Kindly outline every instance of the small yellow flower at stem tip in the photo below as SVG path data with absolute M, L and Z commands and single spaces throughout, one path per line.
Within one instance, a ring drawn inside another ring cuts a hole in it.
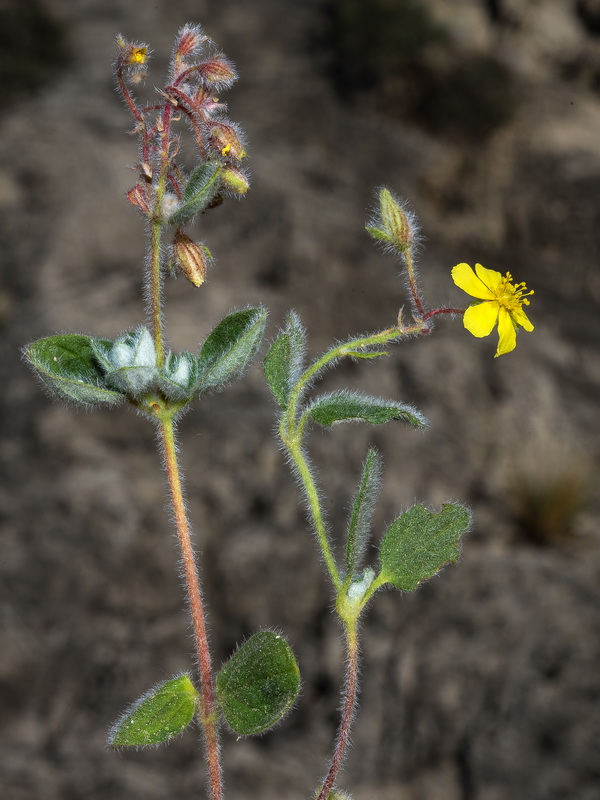
M 141 47 L 133 48 L 131 52 L 128 56 L 127 61 L 130 64 L 145 64 L 147 60 L 148 54 L 148 47 Z
M 483 301 L 469 306 L 465 311 L 463 319 L 464 326 L 473 336 L 482 337 L 489 335 L 497 325 L 499 340 L 495 357 L 512 351 L 516 345 L 516 333 L 519 326 L 528 332 L 533 331 L 534 327 L 522 307 L 530 304 L 528 297 L 533 294 L 533 290 L 527 291 L 526 283 L 514 283 L 512 276 L 508 271 L 504 277 L 500 272 L 487 269 L 479 264 L 475 264 L 475 271 L 464 262 L 452 268 L 452 277 L 456 285 L 468 294 Z

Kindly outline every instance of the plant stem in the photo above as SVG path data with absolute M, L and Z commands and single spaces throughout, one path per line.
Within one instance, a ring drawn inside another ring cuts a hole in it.
M 164 363 L 164 341 L 162 319 L 161 296 L 162 292 L 161 269 L 161 243 L 162 227 L 160 221 L 154 219 L 151 224 L 150 278 L 150 289 L 149 293 L 150 311 L 157 363 L 160 368 Z
M 183 494 L 179 467 L 177 458 L 175 437 L 172 418 L 168 417 L 160 418 L 160 424 L 163 452 L 173 513 L 181 552 L 185 582 L 192 622 L 201 682 L 201 709 L 200 721 L 203 730 L 210 785 L 210 796 L 212 800 L 222 800 L 222 770 L 220 761 L 214 681 L 206 628 L 203 603 Z
M 287 417 L 287 424 L 291 427 L 295 424 L 297 408 L 305 390 L 312 380 L 332 362 L 339 358 L 356 355 L 367 348 L 378 345 L 384 345 L 393 340 L 401 337 L 406 332 L 398 327 L 394 327 L 368 336 L 351 340 L 335 347 L 328 351 L 309 367 L 305 371 L 294 387 L 289 398 Z
M 317 488 L 309 466 L 303 452 L 301 445 L 293 441 L 284 440 L 297 470 L 308 501 L 315 530 L 324 561 L 335 589 L 339 591 L 342 583 L 337 565 L 331 547 L 323 516 Z
M 414 316 L 417 320 L 422 320 L 424 313 L 424 307 L 421 299 L 410 249 L 407 249 L 404 253 L 404 258 L 412 301 Z
M 337 775 L 342 765 L 347 747 L 349 743 L 351 726 L 353 720 L 357 697 L 359 657 L 356 623 L 344 623 L 346 640 L 347 656 L 347 662 L 342 713 L 339 725 L 334 752 L 326 778 L 319 794 L 317 800 L 327 800 L 328 795 L 334 787 Z

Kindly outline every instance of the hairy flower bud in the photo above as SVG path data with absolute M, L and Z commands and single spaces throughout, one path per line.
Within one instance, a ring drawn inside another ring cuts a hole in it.
M 204 35 L 200 26 L 195 24 L 187 23 L 178 32 L 175 44 L 175 56 L 180 57 L 197 55 L 201 50 L 203 45 L 209 38 Z
M 201 286 L 205 279 L 207 266 L 211 256 L 210 252 L 207 247 L 198 244 L 178 228 L 175 233 L 173 240 L 172 254 L 174 263 L 177 268 L 181 270 L 186 277 L 193 285 L 197 287 Z
M 379 195 L 382 227 L 392 243 L 400 250 L 404 252 L 410 247 L 411 239 L 411 220 L 400 204 L 387 188 L 383 188 Z
M 118 50 L 116 61 L 116 67 L 118 72 L 122 72 L 127 74 L 130 80 L 134 83 L 141 81 L 145 76 L 147 72 L 147 64 L 150 52 L 149 48 L 146 44 L 140 43 L 128 42 L 123 36 L 118 35 L 116 39 Z
M 208 60 L 197 65 L 196 70 L 205 85 L 209 86 L 218 91 L 230 87 L 237 79 L 237 73 L 231 63 L 221 52 Z
M 130 203 L 137 207 L 145 214 L 149 214 L 149 208 L 144 190 L 144 188 L 138 183 L 127 192 L 127 197 Z
M 220 174 L 220 178 L 223 189 L 234 194 L 241 195 L 245 194 L 249 187 L 249 180 L 247 175 L 240 169 L 230 164 L 224 166 Z
M 389 245 L 406 255 L 411 249 L 419 237 L 418 224 L 414 215 L 403 207 L 402 203 L 386 188 L 382 188 L 379 192 L 379 212 L 374 219 L 365 228 L 372 237 Z
M 209 130 L 209 141 L 211 146 L 216 150 L 220 152 L 222 156 L 239 160 L 243 159 L 246 154 L 239 133 L 234 125 L 221 122 L 210 123 Z

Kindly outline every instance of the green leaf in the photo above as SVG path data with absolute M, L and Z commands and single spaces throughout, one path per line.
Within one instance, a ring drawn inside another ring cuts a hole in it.
M 37 374 L 54 394 L 85 406 L 120 403 L 124 398 L 123 394 L 108 388 L 103 372 L 96 359 L 92 344 L 97 341 L 111 346 L 110 340 L 95 340 L 91 337 L 78 334 L 66 334 L 43 338 L 33 343 L 24 349 L 24 355 Z
M 288 403 L 290 392 L 300 376 L 303 365 L 306 342 L 306 334 L 299 317 L 295 312 L 290 311 L 286 320 L 286 327 L 275 340 L 271 346 L 264 361 L 263 368 L 266 377 L 274 396 L 281 408 L 285 409 Z
M 196 390 L 202 392 L 212 388 L 221 388 L 227 383 L 240 376 L 252 361 L 261 344 L 268 312 L 262 306 L 235 312 L 227 316 L 215 327 L 202 346 L 199 356 L 199 377 Z
M 196 709 L 198 694 L 187 674 L 183 674 L 156 686 L 139 698 L 133 705 L 129 707 L 111 729 L 107 740 L 108 744 L 115 747 L 130 746 L 138 747 L 158 744 L 169 740 L 184 731 L 193 719 Z
M 414 591 L 419 583 L 434 575 L 448 562 L 455 563 L 459 557 L 459 539 L 469 529 L 471 522 L 471 512 L 466 508 L 456 504 L 443 504 L 441 511 L 434 513 L 419 505 L 412 508 L 397 518 L 388 529 L 382 542 L 380 550 L 380 560 L 381 570 L 377 580 L 379 584 L 388 583 L 403 591 Z
M 357 393 L 345 391 L 338 391 L 315 398 L 308 410 L 310 417 L 320 424 L 328 427 L 336 423 L 361 420 L 374 424 L 379 424 L 394 420 L 400 420 L 411 424 L 417 427 L 423 427 L 428 424 L 426 420 L 413 406 Z
M 290 647 L 281 636 L 271 631 L 263 631 L 254 635 L 235 652 L 223 667 L 216 678 L 216 691 L 223 715 L 230 728 L 239 735 L 253 735 L 268 729 L 280 720 L 292 705 L 299 691 L 300 681 L 299 669 Z
M 196 355 L 186 351 L 177 354 L 171 353 L 166 354 L 164 367 L 159 372 L 158 386 L 169 399 L 177 401 L 191 399 L 194 395 L 198 377 L 198 360 Z
M 219 188 L 219 181 L 222 165 L 218 162 L 206 162 L 195 169 L 187 182 L 179 208 L 169 217 L 168 222 L 175 225 L 183 225 L 191 221 L 197 214 L 205 209 L 215 197 Z
M 391 239 L 389 235 L 384 231 L 375 227 L 369 226 L 365 226 L 365 229 L 374 239 L 390 243 Z
M 355 496 L 348 528 L 348 535 L 346 549 L 346 567 L 348 575 L 355 576 L 361 566 L 370 531 L 371 520 L 381 479 L 382 465 L 381 457 L 375 449 L 371 448 L 364 463 L 361 479 L 357 492 Z
M 113 369 L 110 359 L 110 353 L 114 345 L 113 340 L 90 337 L 90 345 L 97 361 L 104 372 L 107 372 Z

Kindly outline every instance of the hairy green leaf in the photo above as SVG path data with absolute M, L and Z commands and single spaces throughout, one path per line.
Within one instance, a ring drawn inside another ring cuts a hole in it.
M 299 669 L 290 647 L 281 636 L 271 631 L 263 631 L 254 635 L 235 652 L 222 668 L 216 679 L 217 697 L 226 722 L 233 731 L 240 735 L 250 735 L 259 733 L 271 727 L 281 719 L 292 705 L 299 691 L 300 681 Z
M 427 423 L 426 419 L 413 407 L 409 405 L 384 399 L 347 391 L 337 391 L 314 399 L 308 410 L 310 417 L 320 424 L 328 427 L 336 423 L 361 420 L 374 424 L 380 424 L 395 420 L 400 420 L 411 424 L 417 427 L 424 427 Z
M 116 404 L 124 399 L 123 394 L 108 387 L 102 369 L 96 359 L 92 344 L 100 342 L 106 345 L 113 345 L 109 340 L 95 340 L 91 337 L 78 334 L 66 334 L 43 338 L 33 343 L 24 349 L 24 355 L 37 374 L 54 394 L 85 406 Z
M 354 499 L 348 530 L 348 535 L 346 549 L 346 568 L 349 575 L 355 576 L 360 568 L 369 537 L 371 521 L 381 480 L 382 462 L 380 455 L 375 449 L 371 448 L 364 463 L 360 483 Z
M 221 388 L 235 378 L 240 377 L 253 359 L 261 344 L 268 312 L 262 306 L 235 312 L 227 316 L 215 327 L 202 346 L 199 356 L 199 375 L 196 390 L 202 392 L 212 388 Z
M 388 583 L 403 591 L 414 591 L 419 583 L 429 578 L 438 572 L 445 563 L 458 561 L 459 555 L 459 539 L 469 529 L 471 522 L 471 512 L 460 504 L 443 504 L 440 512 L 434 513 L 419 505 L 410 509 L 397 518 L 388 529 L 382 542 L 380 550 L 380 560 L 381 570 L 378 579 L 379 584 Z
M 265 375 L 274 396 L 281 408 L 286 409 L 291 390 L 298 379 L 302 370 L 306 343 L 306 334 L 298 315 L 292 311 L 287 316 L 285 328 L 275 340 L 271 346 L 265 358 L 263 366 Z
M 131 706 L 124 713 L 111 729 L 107 740 L 109 745 L 116 747 L 130 746 L 138 747 L 163 743 L 183 732 L 191 722 L 195 713 L 198 694 L 187 674 L 182 674 L 158 685 L 143 695 Z
M 200 212 L 206 209 L 217 193 L 219 186 L 219 181 L 222 165 L 218 162 L 206 162 L 195 169 L 187 182 L 179 208 L 169 217 L 168 222 L 175 225 L 183 225 L 189 222 Z
M 186 351 L 177 354 L 168 353 L 165 358 L 164 366 L 159 372 L 158 386 L 169 399 L 177 401 L 190 399 L 194 396 L 198 378 L 198 356 Z
M 390 244 L 391 240 L 389 234 L 382 230 L 378 228 L 371 226 L 365 226 L 365 230 L 375 239 L 380 241 L 384 241 Z

